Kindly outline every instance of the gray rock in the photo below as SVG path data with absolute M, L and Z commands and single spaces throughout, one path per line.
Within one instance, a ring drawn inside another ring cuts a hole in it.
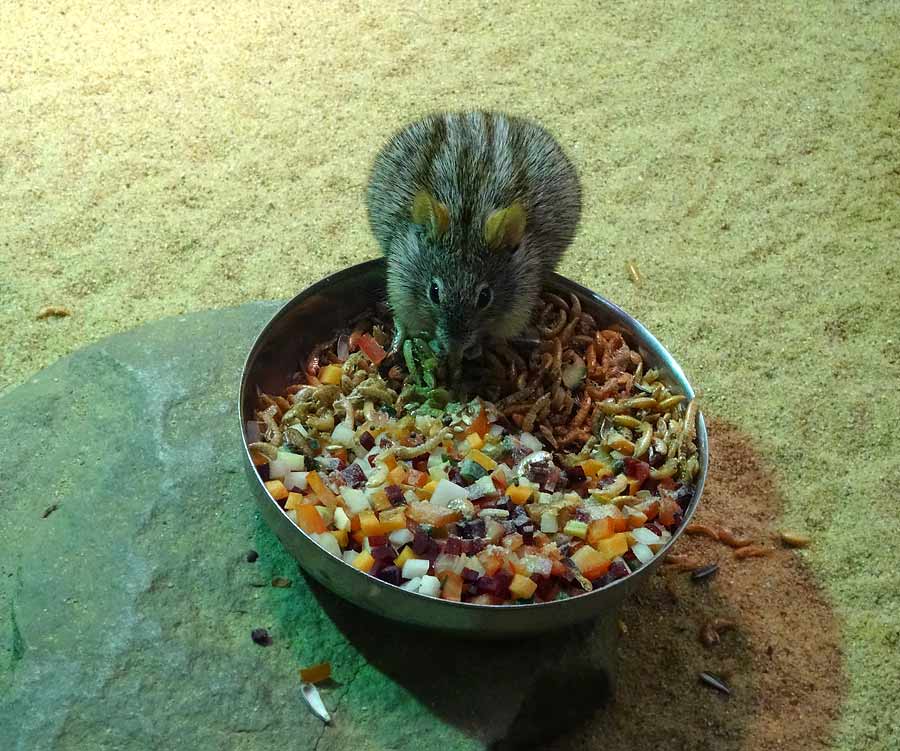
M 261 303 L 162 321 L 100 342 L 56 363 L 0 400 L 0 485 L 3 507 L 0 547 L 0 748 L 21 751 L 44 749 L 368 749 L 475 749 L 524 732 L 528 746 L 538 731 L 554 732 L 532 690 L 541 669 L 567 662 L 565 644 L 472 645 L 453 642 L 383 622 L 335 598 L 305 578 L 259 518 L 242 468 L 235 405 L 241 366 L 252 339 L 277 306 Z M 299 691 L 298 667 L 327 660 L 333 664 L 333 680 L 321 688 L 334 722 L 327 728 L 307 710 Z M 602 693 L 602 673 L 580 672 L 594 703 Z M 274 639 L 268 648 L 251 642 L 250 632 L 264 626 Z M 267 586 L 274 575 L 292 579 L 290 589 Z M 250 548 L 261 554 L 254 564 L 244 558 Z M 562 680 L 549 669 L 541 681 Z

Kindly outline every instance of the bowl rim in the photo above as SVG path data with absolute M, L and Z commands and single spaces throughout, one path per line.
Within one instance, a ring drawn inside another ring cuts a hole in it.
M 244 407 L 250 367 L 266 340 L 268 332 L 301 301 L 348 278 L 385 269 L 384 258 L 375 258 L 342 269 L 320 279 L 302 290 L 276 310 L 255 337 L 242 367 L 238 400 L 238 412 L 244 457 L 255 480 L 257 493 L 264 493 L 270 503 L 275 505 L 293 529 L 315 547 L 318 553 L 332 559 L 341 566 L 351 570 L 370 586 L 374 585 L 421 599 L 434 607 L 468 608 L 484 612 L 496 612 L 501 609 L 527 613 L 537 608 L 561 607 L 574 600 L 580 601 L 604 593 L 608 596 L 619 585 L 625 587 L 634 582 L 637 575 L 657 566 L 684 531 L 698 507 L 706 481 L 708 469 L 708 436 L 702 411 L 698 408 L 696 415 L 696 440 L 701 461 L 693 497 L 683 516 L 682 524 L 650 561 L 628 575 L 600 587 L 576 596 L 544 602 L 519 603 L 496 605 L 446 600 L 407 590 L 356 569 L 344 560 L 329 553 L 287 516 L 286 512 L 269 494 L 251 458 L 247 440 Z M 615 303 L 575 281 L 556 272 L 551 272 L 542 287 L 561 287 L 591 301 L 595 305 L 606 309 L 636 332 L 640 341 L 634 344 L 651 351 L 670 372 L 674 387 L 684 386 L 683 392 L 688 399 L 696 399 L 696 395 L 680 364 L 644 325 Z

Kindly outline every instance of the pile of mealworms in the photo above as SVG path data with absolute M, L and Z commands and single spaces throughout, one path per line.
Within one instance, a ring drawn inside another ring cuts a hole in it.
M 645 370 L 641 355 L 630 348 L 619 331 L 600 328 L 573 293 L 568 301 L 549 292 L 543 294 L 533 320 L 534 338 L 490 343 L 481 362 L 468 363 L 466 384 L 479 383 L 475 394 L 491 403 L 509 423 L 538 437 L 553 451 L 586 454 L 598 445 L 649 462 L 657 479 L 677 475 L 690 482 L 699 469 L 694 432 L 696 403 L 685 404 L 683 395 L 672 395 L 656 370 Z M 387 417 L 374 414 L 388 405 L 398 418 L 404 415 L 407 371 L 400 358 L 389 359 L 378 369 L 355 350 L 354 337 L 368 331 L 384 347 L 391 339 L 392 325 L 385 309 L 352 321 L 348 331 L 314 347 L 283 397 L 260 396 L 258 417 L 271 437 L 284 427 L 284 418 L 302 418 L 307 428 L 325 434 L 334 426 L 336 417 L 357 406 L 368 420 Z M 342 386 L 322 387 L 315 376 L 323 366 L 342 363 Z

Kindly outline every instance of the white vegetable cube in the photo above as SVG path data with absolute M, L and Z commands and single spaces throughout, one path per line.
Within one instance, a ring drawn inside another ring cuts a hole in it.
M 284 478 L 283 483 L 288 490 L 305 490 L 307 487 L 307 480 L 308 472 L 302 471 L 288 471 Z
M 403 583 L 400 587 L 408 591 L 415 592 L 419 591 L 420 586 L 422 581 L 421 577 L 416 577 L 407 582 Z
M 344 510 L 338 506 L 334 512 L 334 523 L 337 530 L 349 529 L 351 525 L 351 521 Z
M 446 479 L 441 479 L 438 483 L 432 495 L 430 500 L 432 504 L 445 506 L 452 500 L 469 497 L 466 488 L 458 485 Z
M 409 559 L 404 563 L 401 574 L 404 579 L 412 579 L 418 577 L 433 578 L 435 577 L 426 577 L 429 567 L 429 561 L 420 559 Z
M 554 533 L 558 532 L 558 527 L 557 514 L 547 511 L 541 515 L 540 526 L 540 531 L 544 533 Z
M 305 469 L 305 460 L 303 455 L 283 450 L 278 450 L 277 455 L 277 461 L 283 461 L 289 471 L 301 471 Z
M 357 489 L 351 488 L 347 486 L 340 487 L 340 494 L 353 515 L 359 514 L 362 511 L 370 508 L 370 503 L 365 493 Z
M 326 506 L 317 505 L 315 508 L 322 518 L 324 523 L 328 526 L 332 523 L 334 515 L 332 509 Z
M 425 575 L 422 579 L 419 589 L 419 593 L 434 597 L 438 597 L 441 589 L 441 583 L 435 576 Z
M 342 557 L 342 552 L 335 536 L 327 532 L 311 535 L 319 545 L 334 556 L 340 558 Z
M 355 432 L 351 426 L 346 422 L 342 422 L 336 426 L 332 433 L 331 439 L 333 443 L 349 448 L 354 447 L 355 437 Z
M 639 527 L 631 530 L 631 533 L 637 543 L 641 543 L 648 546 L 660 546 L 663 542 L 662 538 L 649 529 L 643 527 Z
M 645 564 L 653 560 L 654 554 L 650 547 L 642 543 L 638 542 L 633 545 L 631 549 L 635 556 L 641 563 Z
M 357 552 L 351 549 L 343 551 L 341 556 L 345 563 L 352 564 L 358 554 Z
M 399 548 L 413 540 L 415 535 L 407 528 L 395 530 L 388 535 L 389 542 L 396 548 Z

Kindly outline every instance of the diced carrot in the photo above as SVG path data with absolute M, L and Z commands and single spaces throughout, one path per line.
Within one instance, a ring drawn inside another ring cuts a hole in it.
M 286 499 L 288 495 L 288 491 L 281 480 L 271 480 L 266 482 L 265 481 L 265 486 L 270 495 L 277 501 Z
M 675 513 L 681 509 L 674 500 L 668 499 L 664 499 L 659 506 L 659 511 L 658 515 L 660 523 L 666 526 L 673 524 L 675 520 Z
M 589 545 L 583 545 L 570 556 L 571 559 L 586 578 L 593 579 L 603 575 L 610 568 L 610 559 L 606 557 L 604 553 Z
M 384 511 L 391 508 L 392 504 L 388 499 L 385 491 L 379 490 L 370 498 L 373 508 L 377 511 Z
M 307 476 L 307 482 L 310 488 L 318 499 L 324 504 L 332 508 L 338 506 L 338 497 L 331 490 L 327 488 L 319 475 L 316 471 L 310 471 Z
M 451 510 L 446 507 L 432 504 L 429 500 L 411 504 L 408 508 L 407 515 L 415 521 L 421 524 L 428 524 L 435 527 L 442 527 L 449 523 L 457 521 L 461 518 L 460 512 Z
M 297 509 L 299 506 L 303 505 L 304 498 L 302 494 L 297 492 L 289 492 L 284 507 L 287 510 Z
M 528 571 L 525 565 L 519 560 L 514 558 L 509 560 L 509 563 L 515 575 L 516 574 L 526 576 L 528 575 Z
M 326 531 L 326 526 L 324 521 L 315 506 L 307 505 L 301 505 L 296 511 L 298 525 L 301 529 L 309 534 L 314 534 L 321 533 Z
M 373 536 L 383 534 L 383 529 L 381 524 L 371 509 L 365 509 L 359 514 L 360 520 L 361 530 L 365 536 Z
M 627 529 L 634 529 L 643 526 L 647 521 L 647 516 L 641 512 L 637 512 L 628 515 L 626 519 Z
M 359 529 L 352 532 L 352 537 L 356 543 L 362 545 L 364 540 L 366 536 L 361 529 Z
M 485 557 L 483 561 L 479 555 L 479 561 L 480 559 L 487 575 L 492 575 L 498 571 L 503 565 L 503 561 L 499 556 L 491 555 Z
M 501 467 L 499 467 L 491 474 L 491 478 L 496 488 L 502 493 L 507 490 L 508 484 L 506 476 Z
M 384 464 L 390 470 L 392 470 L 399 465 L 396 458 L 393 454 L 387 456 L 384 460 Z
M 360 519 L 358 515 L 353 515 L 351 518 L 351 524 L 350 529 L 354 532 L 361 530 L 361 524 Z
M 510 592 L 514 599 L 528 599 L 533 595 L 538 585 L 531 579 L 518 573 L 517 572 L 509 586 Z
M 448 571 L 444 579 L 441 594 L 442 599 L 457 601 L 461 601 L 462 587 L 462 577 L 458 574 Z
M 250 454 L 254 466 L 260 466 L 268 463 L 270 459 L 261 453 L 251 449 Z
M 613 518 L 609 517 L 605 517 L 601 519 L 592 521 L 588 527 L 587 540 L 590 545 L 595 546 L 600 540 L 611 537 L 615 532 L 615 522 Z
M 386 356 L 386 352 L 376 340 L 370 334 L 364 333 L 359 336 L 357 343 L 360 350 L 364 353 L 366 357 L 376 365 L 380 364 Z
M 643 512 L 646 516 L 648 521 L 653 520 L 658 515 L 660 506 L 658 501 L 653 501 Z
M 615 533 L 620 533 L 625 532 L 628 528 L 627 521 L 624 516 L 620 517 L 614 517 L 613 519 L 614 529 Z
M 347 548 L 348 542 L 348 533 L 346 529 L 341 530 L 331 530 L 330 534 L 334 536 L 338 543 L 341 549 Z
M 533 494 L 533 488 L 516 485 L 511 485 L 506 488 L 506 494 L 516 505 L 522 505 L 528 502 L 531 498 Z
M 408 560 L 417 558 L 416 557 L 411 547 L 412 546 L 407 545 L 399 555 L 394 559 L 394 563 L 397 567 L 402 569 L 404 563 Z
M 601 461 L 593 459 L 589 459 L 580 463 L 586 477 L 591 478 L 595 477 L 599 474 L 601 477 L 611 474 L 611 469 Z
M 498 466 L 496 461 L 477 449 L 472 449 L 467 453 L 467 458 L 475 462 L 488 472 L 494 471 Z
M 417 487 L 424 487 L 429 481 L 429 476 L 425 473 L 414 469 L 410 469 L 407 475 L 406 480 L 407 484 Z
M 628 493 L 630 495 L 635 495 L 640 488 L 643 483 L 643 480 L 632 479 L 634 480 L 629 480 Z
M 508 551 L 514 551 L 521 547 L 523 543 L 523 536 L 519 533 L 511 533 L 513 534 L 508 534 L 502 538 L 501 543 Z
M 309 683 L 317 683 L 325 680 L 329 678 L 331 674 L 331 668 L 330 663 L 326 662 L 311 667 L 300 669 L 299 673 L 302 681 Z
M 346 448 L 340 448 L 331 452 L 333 456 L 342 460 L 345 464 L 349 463 L 348 460 L 348 453 Z
M 388 484 L 399 485 L 403 484 L 406 481 L 407 473 L 406 469 L 402 465 L 398 465 L 389 471 L 388 476 Z
M 367 551 L 361 551 L 354 559 L 351 565 L 361 571 L 366 572 L 370 571 L 374 564 L 374 557 Z
M 318 378 L 323 384 L 334 385 L 341 385 L 342 369 L 341 365 L 332 364 L 326 366 L 319 371 Z
M 614 534 L 612 537 L 598 541 L 595 548 L 606 560 L 611 560 L 624 554 L 628 549 L 628 545 L 627 534 L 623 532 Z
M 484 441 L 481 435 L 477 433 L 471 433 L 466 436 L 466 440 L 469 445 L 471 449 L 481 449 L 484 445 Z
M 464 431 L 464 435 L 467 436 L 474 433 L 482 437 L 489 431 L 489 425 L 483 405 L 478 415 L 471 425 Z
M 417 495 L 422 499 L 426 499 L 430 498 L 437 486 L 438 482 L 433 480 L 428 482 L 423 486 L 416 491 Z
M 379 519 L 382 529 L 386 533 L 397 530 L 406 528 L 406 517 L 404 508 L 400 507 L 398 508 L 390 508 L 381 512 Z

